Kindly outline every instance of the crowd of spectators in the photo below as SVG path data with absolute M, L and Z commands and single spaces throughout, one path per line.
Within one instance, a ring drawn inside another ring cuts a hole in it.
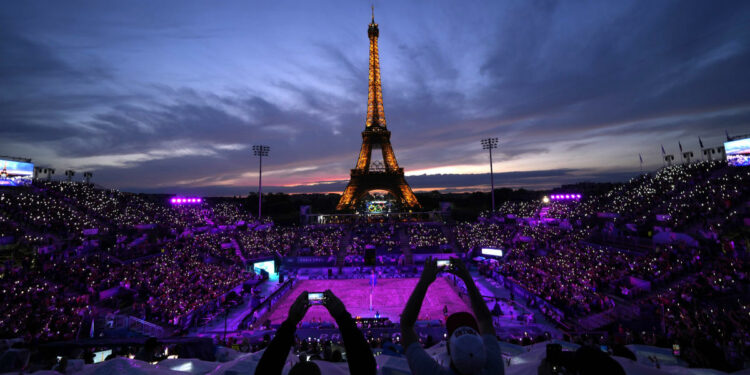
M 369 245 L 375 247 L 379 252 L 390 253 L 399 250 L 400 242 L 396 235 L 395 225 L 390 223 L 374 223 L 372 224 L 358 224 L 352 230 L 352 238 L 350 246 L 347 249 L 347 255 L 363 255 L 365 247 Z
M 750 301 L 746 300 L 750 292 L 750 283 L 747 264 L 741 259 L 718 258 L 703 265 L 699 272 L 676 285 L 643 301 L 644 308 L 653 313 L 656 324 L 664 334 L 665 344 L 676 343 L 688 348 L 686 355 L 697 366 L 718 368 L 726 370 L 741 368 L 744 356 L 749 355 L 747 341 L 750 336 Z
M 742 210 L 747 198 L 750 187 L 750 172 L 745 168 L 727 167 L 724 161 L 712 161 L 665 167 L 652 174 L 643 174 L 601 196 L 591 197 L 582 201 L 571 215 L 582 220 L 598 213 L 611 213 L 617 215 L 616 223 L 621 230 L 627 224 L 633 224 L 637 233 L 646 234 L 656 226 L 666 226 L 677 232 L 696 234 L 700 232 L 725 233 L 733 227 L 742 226 Z
M 89 297 L 68 291 L 65 286 L 48 281 L 41 277 L 41 272 L 30 272 L 27 268 L 18 266 L 3 270 L 0 280 L 0 298 L 3 302 L 0 306 L 0 337 L 21 337 L 29 341 L 35 340 L 42 341 L 57 339 L 73 340 L 83 318 L 90 310 Z
M 298 255 L 307 256 L 330 256 L 337 255 L 340 250 L 340 242 L 344 234 L 344 228 L 338 225 L 331 225 L 317 226 L 313 225 L 304 227 L 300 230 L 299 241 L 299 246 Z
M 567 324 L 614 309 L 622 302 L 640 308 L 639 323 L 651 325 L 641 332 L 653 333 L 647 342 L 680 342 L 696 363 L 735 368 L 748 353 L 750 338 L 750 310 L 746 230 L 750 197 L 750 172 L 745 168 L 731 168 L 717 162 L 704 162 L 663 168 L 656 173 L 641 175 L 603 195 L 567 202 L 505 202 L 497 213 L 451 227 L 458 253 L 469 253 L 485 246 L 504 249 L 501 261 L 482 263 L 480 271 L 486 276 L 517 285 L 556 309 L 542 309 L 550 316 L 563 314 Z M 343 241 L 348 240 L 347 256 L 361 258 L 365 245 L 395 251 L 404 230 L 412 249 L 437 248 L 449 244 L 443 224 L 409 223 L 402 228 L 388 223 L 287 227 L 255 222 L 239 202 L 221 201 L 175 207 L 158 198 L 96 188 L 91 185 L 36 181 L 32 186 L 11 190 L 0 190 L 0 238 L 15 247 L 35 250 L 1 264 L 0 272 L 0 337 L 27 337 L 42 341 L 73 338 L 81 328 L 81 323 L 105 305 L 162 325 L 193 325 L 201 315 L 214 312 L 223 296 L 252 276 L 242 267 L 248 260 L 276 255 L 329 256 L 338 255 Z M 100 293 L 119 286 L 133 295 L 126 306 L 104 301 Z M 599 240 L 602 234 L 619 236 L 629 241 L 645 240 L 651 245 L 637 248 Z M 657 243 L 650 240 L 660 232 L 680 232 L 689 239 Z M 724 354 L 722 365 L 716 365 L 712 350 Z M 637 331 L 626 323 L 622 330 Z
M 298 237 L 298 227 L 281 227 L 266 225 L 250 229 L 246 231 L 240 231 L 235 234 L 245 259 L 251 259 L 272 256 L 277 252 L 285 256 L 290 254 L 293 247 Z
M 440 226 L 422 223 L 412 223 L 406 227 L 409 239 L 409 245 L 413 248 L 430 248 L 448 244 L 448 240 L 443 233 Z

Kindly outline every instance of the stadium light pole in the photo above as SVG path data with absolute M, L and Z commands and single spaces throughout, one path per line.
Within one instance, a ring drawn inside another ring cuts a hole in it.
M 492 158 L 492 149 L 497 149 L 498 140 L 497 136 L 492 138 L 487 138 L 480 140 L 484 150 L 489 150 L 490 165 L 491 177 L 491 192 L 492 212 L 494 216 L 495 210 L 494 185 L 494 178 Z
M 255 145 L 252 147 L 254 155 L 259 157 L 259 176 L 258 199 L 258 218 L 260 221 L 261 215 L 261 208 L 262 186 L 262 156 L 268 156 L 270 149 L 270 147 L 266 145 Z

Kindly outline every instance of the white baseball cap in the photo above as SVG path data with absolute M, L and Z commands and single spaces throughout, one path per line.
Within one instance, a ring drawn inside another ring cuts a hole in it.
M 461 326 L 453 331 L 449 339 L 450 353 L 451 361 L 454 367 L 463 375 L 469 375 L 480 374 L 486 363 L 486 353 L 483 341 L 475 329 L 467 326 Z

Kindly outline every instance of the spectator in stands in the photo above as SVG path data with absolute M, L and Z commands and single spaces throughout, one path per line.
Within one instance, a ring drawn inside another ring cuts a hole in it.
M 489 311 L 465 265 L 461 260 L 455 258 L 451 259 L 450 267 L 443 269 L 438 268 L 436 259 L 429 257 L 425 263 L 424 269 L 418 283 L 409 299 L 401 316 L 401 328 L 409 367 L 414 375 L 475 375 L 504 374 L 504 369 L 500 349 Z M 440 271 L 447 271 L 453 273 L 465 282 L 473 311 L 478 321 L 470 314 L 465 312 L 455 313 L 448 317 L 446 324 L 449 335 L 447 349 L 451 359 L 450 368 L 443 367 L 428 355 L 419 343 L 417 334 L 414 327 L 429 285 L 434 282 Z
M 377 369 L 375 360 L 362 332 L 358 330 L 354 321 L 342 302 L 330 290 L 326 290 L 323 304 L 335 320 L 340 330 L 346 351 L 350 373 L 354 375 L 372 375 L 376 374 Z M 288 318 L 284 321 L 258 363 L 255 374 L 260 375 L 270 375 L 281 374 L 290 349 L 294 343 L 294 336 L 296 327 L 301 321 L 310 306 L 308 299 L 308 291 L 303 291 L 290 308 Z M 306 361 L 297 363 L 288 374 L 321 374 L 320 369 L 315 363 Z

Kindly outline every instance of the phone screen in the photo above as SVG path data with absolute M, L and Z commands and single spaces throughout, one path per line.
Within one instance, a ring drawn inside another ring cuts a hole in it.
M 437 266 L 440 267 L 448 267 L 450 264 L 450 260 L 437 260 Z
M 680 346 L 679 344 L 675 344 L 672 346 L 673 350 L 673 355 L 675 356 L 679 356 L 680 354 Z
M 308 293 L 308 302 L 311 304 L 322 304 L 324 300 L 324 293 L 320 292 L 316 292 L 318 293 Z

